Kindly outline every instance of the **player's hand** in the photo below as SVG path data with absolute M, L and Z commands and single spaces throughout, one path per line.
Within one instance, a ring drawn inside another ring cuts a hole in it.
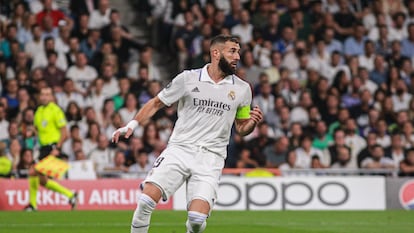
M 134 130 L 138 125 L 138 121 L 134 120 L 131 120 L 126 126 L 119 128 L 113 132 L 112 137 L 112 142 L 116 143 L 119 141 L 119 137 L 122 136 L 123 136 L 127 139 L 131 136 Z
M 51 155 L 58 156 L 60 155 L 60 151 L 58 149 L 54 148 L 50 153 Z
M 262 121 L 263 119 L 263 114 L 259 107 L 257 106 L 255 106 L 250 112 L 250 119 L 256 124 Z
M 112 142 L 117 143 L 119 140 L 120 136 L 124 136 L 125 138 L 129 138 L 131 135 L 133 131 L 132 129 L 126 126 L 124 127 L 119 128 L 113 132 L 112 137 Z

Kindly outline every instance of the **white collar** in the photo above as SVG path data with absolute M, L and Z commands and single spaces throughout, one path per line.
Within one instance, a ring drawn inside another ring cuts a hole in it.
M 199 77 L 199 81 L 208 82 L 210 82 L 216 84 L 222 84 L 226 83 L 230 84 L 234 84 L 234 79 L 233 75 L 229 75 L 227 76 L 223 79 L 217 83 L 212 80 L 208 73 L 207 68 L 210 64 L 211 63 L 207 63 L 202 69 Z

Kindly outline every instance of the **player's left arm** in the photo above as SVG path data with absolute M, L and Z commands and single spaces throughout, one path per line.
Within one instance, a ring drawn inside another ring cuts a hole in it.
M 244 136 L 250 134 L 254 129 L 259 122 L 262 121 L 263 117 L 263 113 L 262 112 L 258 106 L 255 106 L 253 109 L 248 112 L 248 110 L 246 111 L 246 107 L 244 107 L 244 110 L 242 109 L 238 111 L 235 122 L 236 130 L 240 135 Z M 249 113 L 247 114 L 243 113 L 243 112 L 247 112 Z

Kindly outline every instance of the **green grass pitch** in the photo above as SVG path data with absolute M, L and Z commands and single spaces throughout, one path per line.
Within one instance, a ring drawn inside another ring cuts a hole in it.
M 388 232 L 397 233 L 414 232 L 414 211 L 393 211 L 214 211 L 208 222 L 206 233 L 299 233 L 355 233 L 373 233 Z M 61 233 L 114 233 L 129 232 L 130 220 L 132 215 L 132 211 L 42 211 L 30 213 L 24 212 L 0 212 L 0 233 L 42 233 L 46 232 Z M 153 215 L 150 233 L 185 233 L 184 223 L 186 218 L 186 211 L 162 211 L 156 210 Z

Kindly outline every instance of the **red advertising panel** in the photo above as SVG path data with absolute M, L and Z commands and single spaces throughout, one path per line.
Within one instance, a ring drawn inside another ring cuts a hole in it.
M 140 194 L 139 185 L 143 180 L 131 179 L 99 179 L 97 180 L 81 180 L 77 181 L 65 180 L 58 182 L 67 187 L 78 192 L 78 204 L 77 209 L 82 210 L 95 210 L 99 209 L 112 210 L 133 210 L 136 208 L 137 198 Z M 18 180 L 12 180 L 0 179 L 0 210 L 22 210 L 29 202 L 28 181 L 24 179 Z M 39 210 L 70 210 L 70 206 L 66 197 L 62 195 L 41 187 L 38 192 L 37 201 Z M 157 207 L 159 209 L 172 209 L 172 198 L 166 202 L 160 202 Z

